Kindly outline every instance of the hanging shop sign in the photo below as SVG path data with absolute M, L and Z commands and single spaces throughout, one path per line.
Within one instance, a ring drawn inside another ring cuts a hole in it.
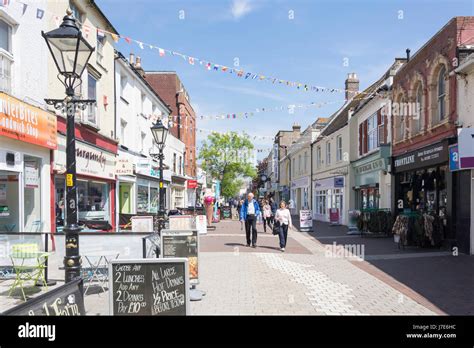
M 29 300 L 3 313 L 3 315 L 34 316 L 79 316 L 86 315 L 83 294 L 83 280 L 80 278 L 51 290 L 44 294 Z
M 344 186 L 344 177 L 335 177 L 334 180 L 334 187 L 337 188 L 343 188 Z
M 448 146 L 446 142 L 442 142 L 417 150 L 408 153 L 394 158 L 394 166 L 395 172 L 399 172 L 436 165 L 448 161 Z
M 109 265 L 109 283 L 110 315 L 140 316 L 145 315 L 159 316 L 166 315 L 189 315 L 189 281 L 188 260 L 185 258 L 165 259 L 112 260 Z
M 76 141 L 76 168 L 77 174 L 107 179 L 115 179 L 116 161 L 115 154 L 103 150 L 97 147 L 84 143 L 80 141 Z M 58 148 L 54 153 L 55 165 L 55 169 L 62 172 L 66 170 L 66 137 L 59 134 L 58 141 Z
M 459 131 L 458 135 L 459 155 L 459 159 L 460 169 L 467 169 L 474 168 L 474 129 L 470 128 L 464 128 Z
M 133 175 L 134 173 L 134 169 L 133 164 L 131 160 L 127 158 L 119 158 L 116 162 L 116 175 Z
M 199 234 L 197 229 L 191 230 L 161 230 L 161 249 L 160 258 L 186 258 L 188 261 L 190 283 L 194 284 L 198 283 L 199 273 L 199 264 L 198 260 L 199 256 Z
M 197 180 L 187 180 L 187 188 L 189 189 L 193 189 L 197 188 L 198 185 Z
M 56 115 L 45 111 L 39 108 L 25 103 L 0 91 L 0 134 L 7 137 L 29 143 L 55 150 L 57 147 L 57 120 Z
M 460 169 L 459 156 L 459 151 L 458 144 L 454 144 L 449 146 L 449 165 L 450 171 L 456 171 Z

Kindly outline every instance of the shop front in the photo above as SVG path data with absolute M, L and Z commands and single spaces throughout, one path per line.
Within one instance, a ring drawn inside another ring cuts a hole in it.
M 317 180 L 313 182 L 313 217 L 315 220 L 329 222 L 330 220 L 330 209 L 338 208 L 338 218 L 341 224 L 344 220 L 345 216 L 344 211 L 345 207 L 344 203 L 345 197 L 344 198 L 345 176 L 336 176 Z
M 299 214 L 299 211 L 303 209 L 309 209 L 309 197 L 310 179 L 308 175 L 307 177 L 303 177 L 292 181 L 291 184 L 291 198 L 292 204 L 290 204 L 290 209 L 292 214 Z
M 77 182 L 78 210 L 78 220 L 84 231 L 109 231 L 114 229 L 115 225 L 115 188 L 116 154 L 76 139 L 76 160 Z M 65 183 L 66 161 L 66 137 L 60 133 L 58 136 L 58 148 L 54 153 L 54 185 L 55 195 L 54 199 L 56 231 L 62 231 L 65 221 L 65 195 L 66 187 Z
M 392 173 L 394 177 L 393 198 L 393 210 L 397 215 L 406 216 L 406 221 L 422 221 L 424 226 L 429 226 L 427 234 L 429 240 L 425 240 L 424 236 L 417 232 L 408 230 L 407 240 L 416 244 L 438 246 L 447 239 L 455 240 L 455 231 L 451 227 L 452 223 L 451 218 L 454 206 L 453 201 L 455 194 L 453 187 L 453 176 L 449 169 L 448 141 L 446 140 L 392 158 Z
M 390 155 L 390 147 L 384 147 L 379 151 L 352 163 L 354 178 L 354 188 L 353 186 L 355 200 L 354 203 L 356 210 L 379 209 L 391 209 L 391 177 L 387 172 Z
M 48 208 L 50 201 L 51 190 L 50 179 L 50 171 L 51 165 L 50 154 L 57 146 L 57 139 L 56 135 L 57 123 L 55 115 L 25 103 L 4 93 L 0 93 L 0 228 L 0 232 L 46 232 L 51 230 L 51 214 Z
M 150 159 L 142 159 L 137 162 L 135 171 L 137 176 L 136 191 L 136 213 L 140 215 L 147 214 L 157 214 L 159 210 L 159 182 L 160 172 L 156 162 L 155 162 Z M 167 195 L 169 184 L 171 180 L 170 170 L 163 170 L 163 179 L 164 183 L 163 185 L 165 200 L 165 210 L 167 205 Z

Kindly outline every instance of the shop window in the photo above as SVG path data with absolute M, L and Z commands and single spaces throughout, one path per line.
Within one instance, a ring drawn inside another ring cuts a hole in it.
M 319 190 L 321 191 L 316 191 L 316 213 L 320 215 L 325 215 L 327 210 L 327 201 L 326 203 L 327 190 Z
M 149 188 L 148 186 L 138 185 L 137 188 L 137 212 L 140 213 L 144 213 L 149 212 L 150 207 L 149 204 Z
M 17 173 L 6 171 L 0 171 L 0 232 L 20 232 L 20 203 L 19 196 L 20 198 L 19 185 L 19 177 Z
M 24 232 L 41 232 L 43 223 L 41 217 L 41 159 L 25 155 L 24 160 Z
M 159 189 L 154 187 L 151 187 L 150 190 L 150 212 L 155 214 L 158 212 L 159 208 Z
M 92 220 L 109 221 L 110 217 L 109 215 L 108 192 L 109 194 L 108 184 L 90 181 L 77 180 L 77 186 L 79 221 L 88 221 Z

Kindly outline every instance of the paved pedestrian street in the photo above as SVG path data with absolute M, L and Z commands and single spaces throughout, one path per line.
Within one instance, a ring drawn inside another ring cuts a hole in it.
M 365 262 L 328 256 L 326 247 L 315 240 L 300 232 L 290 230 L 287 252 L 281 252 L 278 247 L 278 237 L 260 232 L 256 250 L 245 246 L 245 237 L 236 221 L 222 221 L 216 230 L 201 237 L 200 272 L 200 282 L 198 289 L 205 291 L 206 295 L 201 302 L 192 302 L 192 313 L 200 315 L 379 315 L 431 315 L 440 313 L 428 305 L 420 304 L 397 289 L 358 267 L 355 263 Z M 260 224 L 259 232 L 264 228 Z

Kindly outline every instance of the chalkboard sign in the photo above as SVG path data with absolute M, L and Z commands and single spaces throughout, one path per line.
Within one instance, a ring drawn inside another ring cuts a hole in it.
M 80 278 L 58 287 L 13 308 L 3 313 L 3 315 L 39 316 L 78 316 L 85 315 L 85 309 L 82 288 L 83 290 L 83 282 L 82 278 Z
M 231 207 L 229 206 L 223 206 L 221 209 L 222 214 L 222 218 L 225 219 L 230 219 L 232 218 Z
M 199 236 L 197 228 L 192 230 L 161 230 L 161 243 L 162 247 L 160 257 L 165 258 L 185 258 L 188 260 L 189 272 L 189 278 L 192 284 L 197 284 L 199 276 L 199 265 L 198 261 L 199 255 Z
M 115 315 L 150 315 L 154 316 L 163 315 L 187 315 L 189 308 L 189 286 L 188 263 L 186 258 L 175 258 L 173 259 L 149 259 L 127 260 L 112 260 L 109 266 L 110 314 Z

